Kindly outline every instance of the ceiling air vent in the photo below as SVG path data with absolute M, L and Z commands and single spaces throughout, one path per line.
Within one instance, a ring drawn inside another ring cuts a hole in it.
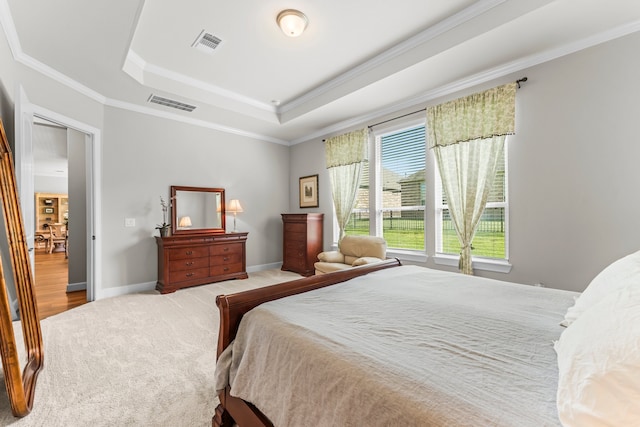
M 218 46 L 221 42 L 221 39 L 209 33 L 204 30 L 203 29 L 192 45 L 192 46 L 207 53 L 212 53 Z
M 191 105 L 180 102 L 166 98 L 151 94 L 147 101 L 151 103 L 154 103 L 185 111 L 191 112 L 197 107 L 192 105 Z

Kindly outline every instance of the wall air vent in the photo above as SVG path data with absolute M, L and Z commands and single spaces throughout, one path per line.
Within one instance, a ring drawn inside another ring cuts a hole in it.
M 147 102 L 154 103 L 181 110 L 191 112 L 197 107 L 192 105 L 191 105 L 180 102 L 166 98 L 151 94 L 147 101 Z
M 207 53 L 211 53 L 218 47 L 221 42 L 221 39 L 209 33 L 204 30 L 203 29 L 192 45 L 192 46 Z

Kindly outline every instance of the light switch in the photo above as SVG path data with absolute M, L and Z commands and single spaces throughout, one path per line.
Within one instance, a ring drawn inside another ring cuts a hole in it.
M 135 218 L 125 218 L 125 227 L 135 227 L 136 223 Z

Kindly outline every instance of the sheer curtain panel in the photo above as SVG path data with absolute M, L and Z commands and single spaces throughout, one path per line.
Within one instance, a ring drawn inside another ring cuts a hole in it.
M 353 209 L 355 202 L 361 175 L 363 163 L 367 158 L 367 151 L 369 134 L 368 128 L 329 138 L 325 142 L 325 150 L 326 166 L 329 172 L 334 206 L 339 229 L 339 242 L 344 235 L 344 230 Z
M 511 83 L 432 107 L 427 109 L 427 122 L 429 146 L 434 151 L 454 228 L 461 246 L 459 269 L 465 274 L 473 274 L 471 250 L 471 244 L 484 209 L 496 174 L 497 165 L 504 148 L 505 137 L 515 132 L 515 101 L 516 83 Z

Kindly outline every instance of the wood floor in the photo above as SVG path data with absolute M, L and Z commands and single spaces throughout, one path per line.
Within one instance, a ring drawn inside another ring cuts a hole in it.
M 37 248 L 35 254 L 35 289 L 39 318 L 42 319 L 57 314 L 86 303 L 86 291 L 78 291 L 67 293 L 66 289 L 68 282 L 68 261 L 65 257 L 64 252 L 48 254 L 43 248 Z

